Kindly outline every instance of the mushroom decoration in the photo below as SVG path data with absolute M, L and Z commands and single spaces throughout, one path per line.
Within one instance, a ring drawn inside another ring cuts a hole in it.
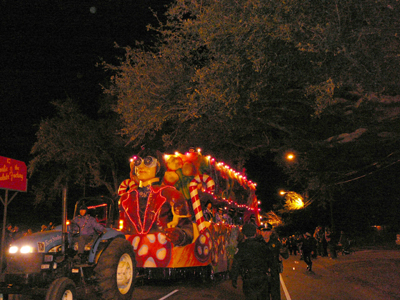
M 143 235 L 132 236 L 133 238 L 131 242 L 134 250 L 136 254 L 137 263 L 137 267 L 155 267 L 162 268 L 167 267 L 171 259 L 172 251 L 172 246 L 171 242 L 167 240 L 165 234 L 160 232 Z
M 209 230 L 208 229 L 201 233 L 195 242 L 195 246 L 194 251 L 195 256 L 199 262 L 206 262 L 210 258 L 211 252 L 213 248 L 213 244 Z

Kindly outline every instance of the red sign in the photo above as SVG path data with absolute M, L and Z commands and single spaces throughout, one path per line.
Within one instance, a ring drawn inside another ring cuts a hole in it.
M 0 156 L 0 189 L 6 189 L 24 192 L 28 191 L 27 190 L 27 168 L 24 162 Z

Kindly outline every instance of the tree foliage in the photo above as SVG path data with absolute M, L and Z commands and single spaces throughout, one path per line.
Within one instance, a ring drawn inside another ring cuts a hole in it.
M 287 169 L 295 182 L 307 181 L 304 186 L 326 187 L 349 179 L 350 173 L 373 164 L 378 160 L 397 155 L 399 132 L 398 120 L 399 106 L 399 22 L 398 15 L 400 3 L 394 0 L 341 1 L 337 0 L 311 1 L 298 0 L 278 1 L 250 0 L 178 0 L 168 9 L 166 22 L 157 28 L 148 28 L 157 31 L 158 41 L 154 47 L 126 47 L 126 56 L 120 59 L 120 65 L 105 64 L 105 68 L 114 72 L 110 87 L 104 91 L 116 98 L 115 111 L 120 115 L 123 126 L 122 132 L 135 147 L 145 143 L 155 143 L 162 138 L 164 149 L 178 149 L 196 145 L 236 162 L 247 158 L 249 154 L 261 154 L 267 151 L 281 152 L 291 147 L 303 153 L 303 164 Z
M 41 121 L 36 135 L 37 139 L 30 153 L 35 157 L 29 162 L 28 171 L 30 178 L 34 175 L 35 185 L 36 203 L 48 200 L 54 200 L 64 186 L 83 188 L 87 187 L 94 188 L 104 187 L 112 197 L 116 197 L 119 184 L 123 179 L 119 173 L 120 166 L 127 165 L 128 153 L 124 146 L 124 140 L 118 135 L 115 121 L 111 118 L 100 118 L 96 120 L 91 119 L 80 112 L 78 107 L 70 98 L 65 101 L 58 101 L 54 102 L 57 112 L 55 117 Z

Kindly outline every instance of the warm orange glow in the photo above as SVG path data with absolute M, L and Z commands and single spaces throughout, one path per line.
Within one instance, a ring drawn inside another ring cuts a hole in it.
M 296 210 L 300 209 L 304 207 L 304 202 L 303 197 L 299 194 L 295 192 L 289 191 L 291 192 L 287 192 L 285 198 L 286 196 L 286 202 L 285 207 L 289 210 Z
M 286 155 L 286 159 L 290 161 L 294 160 L 295 159 L 295 155 L 293 153 L 289 153 Z
M 119 220 L 119 230 L 122 230 L 124 227 L 123 220 Z
M 245 169 L 242 173 L 231 168 L 229 165 L 222 161 L 216 161 L 216 159 L 209 155 L 204 157 L 206 161 L 216 168 L 217 171 L 221 172 L 222 176 L 233 179 L 238 181 L 238 183 L 246 189 L 256 190 L 258 184 L 246 178 Z M 192 148 L 184 155 L 177 151 L 173 153 L 168 154 L 164 153 L 163 159 L 166 164 L 170 159 L 175 157 L 180 159 L 184 162 L 189 162 L 193 164 L 199 162 L 198 158 L 202 157 L 202 149 L 198 148 Z M 228 199 L 223 198 L 223 200 L 228 202 L 236 207 L 241 207 L 251 209 L 250 206 L 244 205 L 237 206 L 237 203 Z M 251 205 L 257 205 L 257 201 L 253 200 L 256 201 Z M 213 192 L 209 192 L 216 199 Z M 168 171 L 177 171 L 172 169 Z M 119 227 L 123 226 L 123 224 Z M 119 203 L 120 205 L 120 198 Z

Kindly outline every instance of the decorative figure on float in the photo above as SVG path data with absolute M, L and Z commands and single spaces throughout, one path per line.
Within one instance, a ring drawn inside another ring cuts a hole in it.
M 168 240 L 175 246 L 183 246 L 191 243 L 193 239 L 193 228 L 190 211 L 186 200 L 182 194 L 172 186 L 165 185 L 161 185 L 160 176 L 161 171 L 160 160 L 154 156 L 149 156 L 143 157 L 135 156 L 131 163 L 131 179 L 124 181 L 121 185 L 119 193 L 121 197 L 120 202 L 120 220 L 123 220 L 125 225 L 124 231 L 129 234 L 136 235 L 147 235 L 153 233 L 163 232 Z M 137 181 L 133 173 L 136 173 Z

